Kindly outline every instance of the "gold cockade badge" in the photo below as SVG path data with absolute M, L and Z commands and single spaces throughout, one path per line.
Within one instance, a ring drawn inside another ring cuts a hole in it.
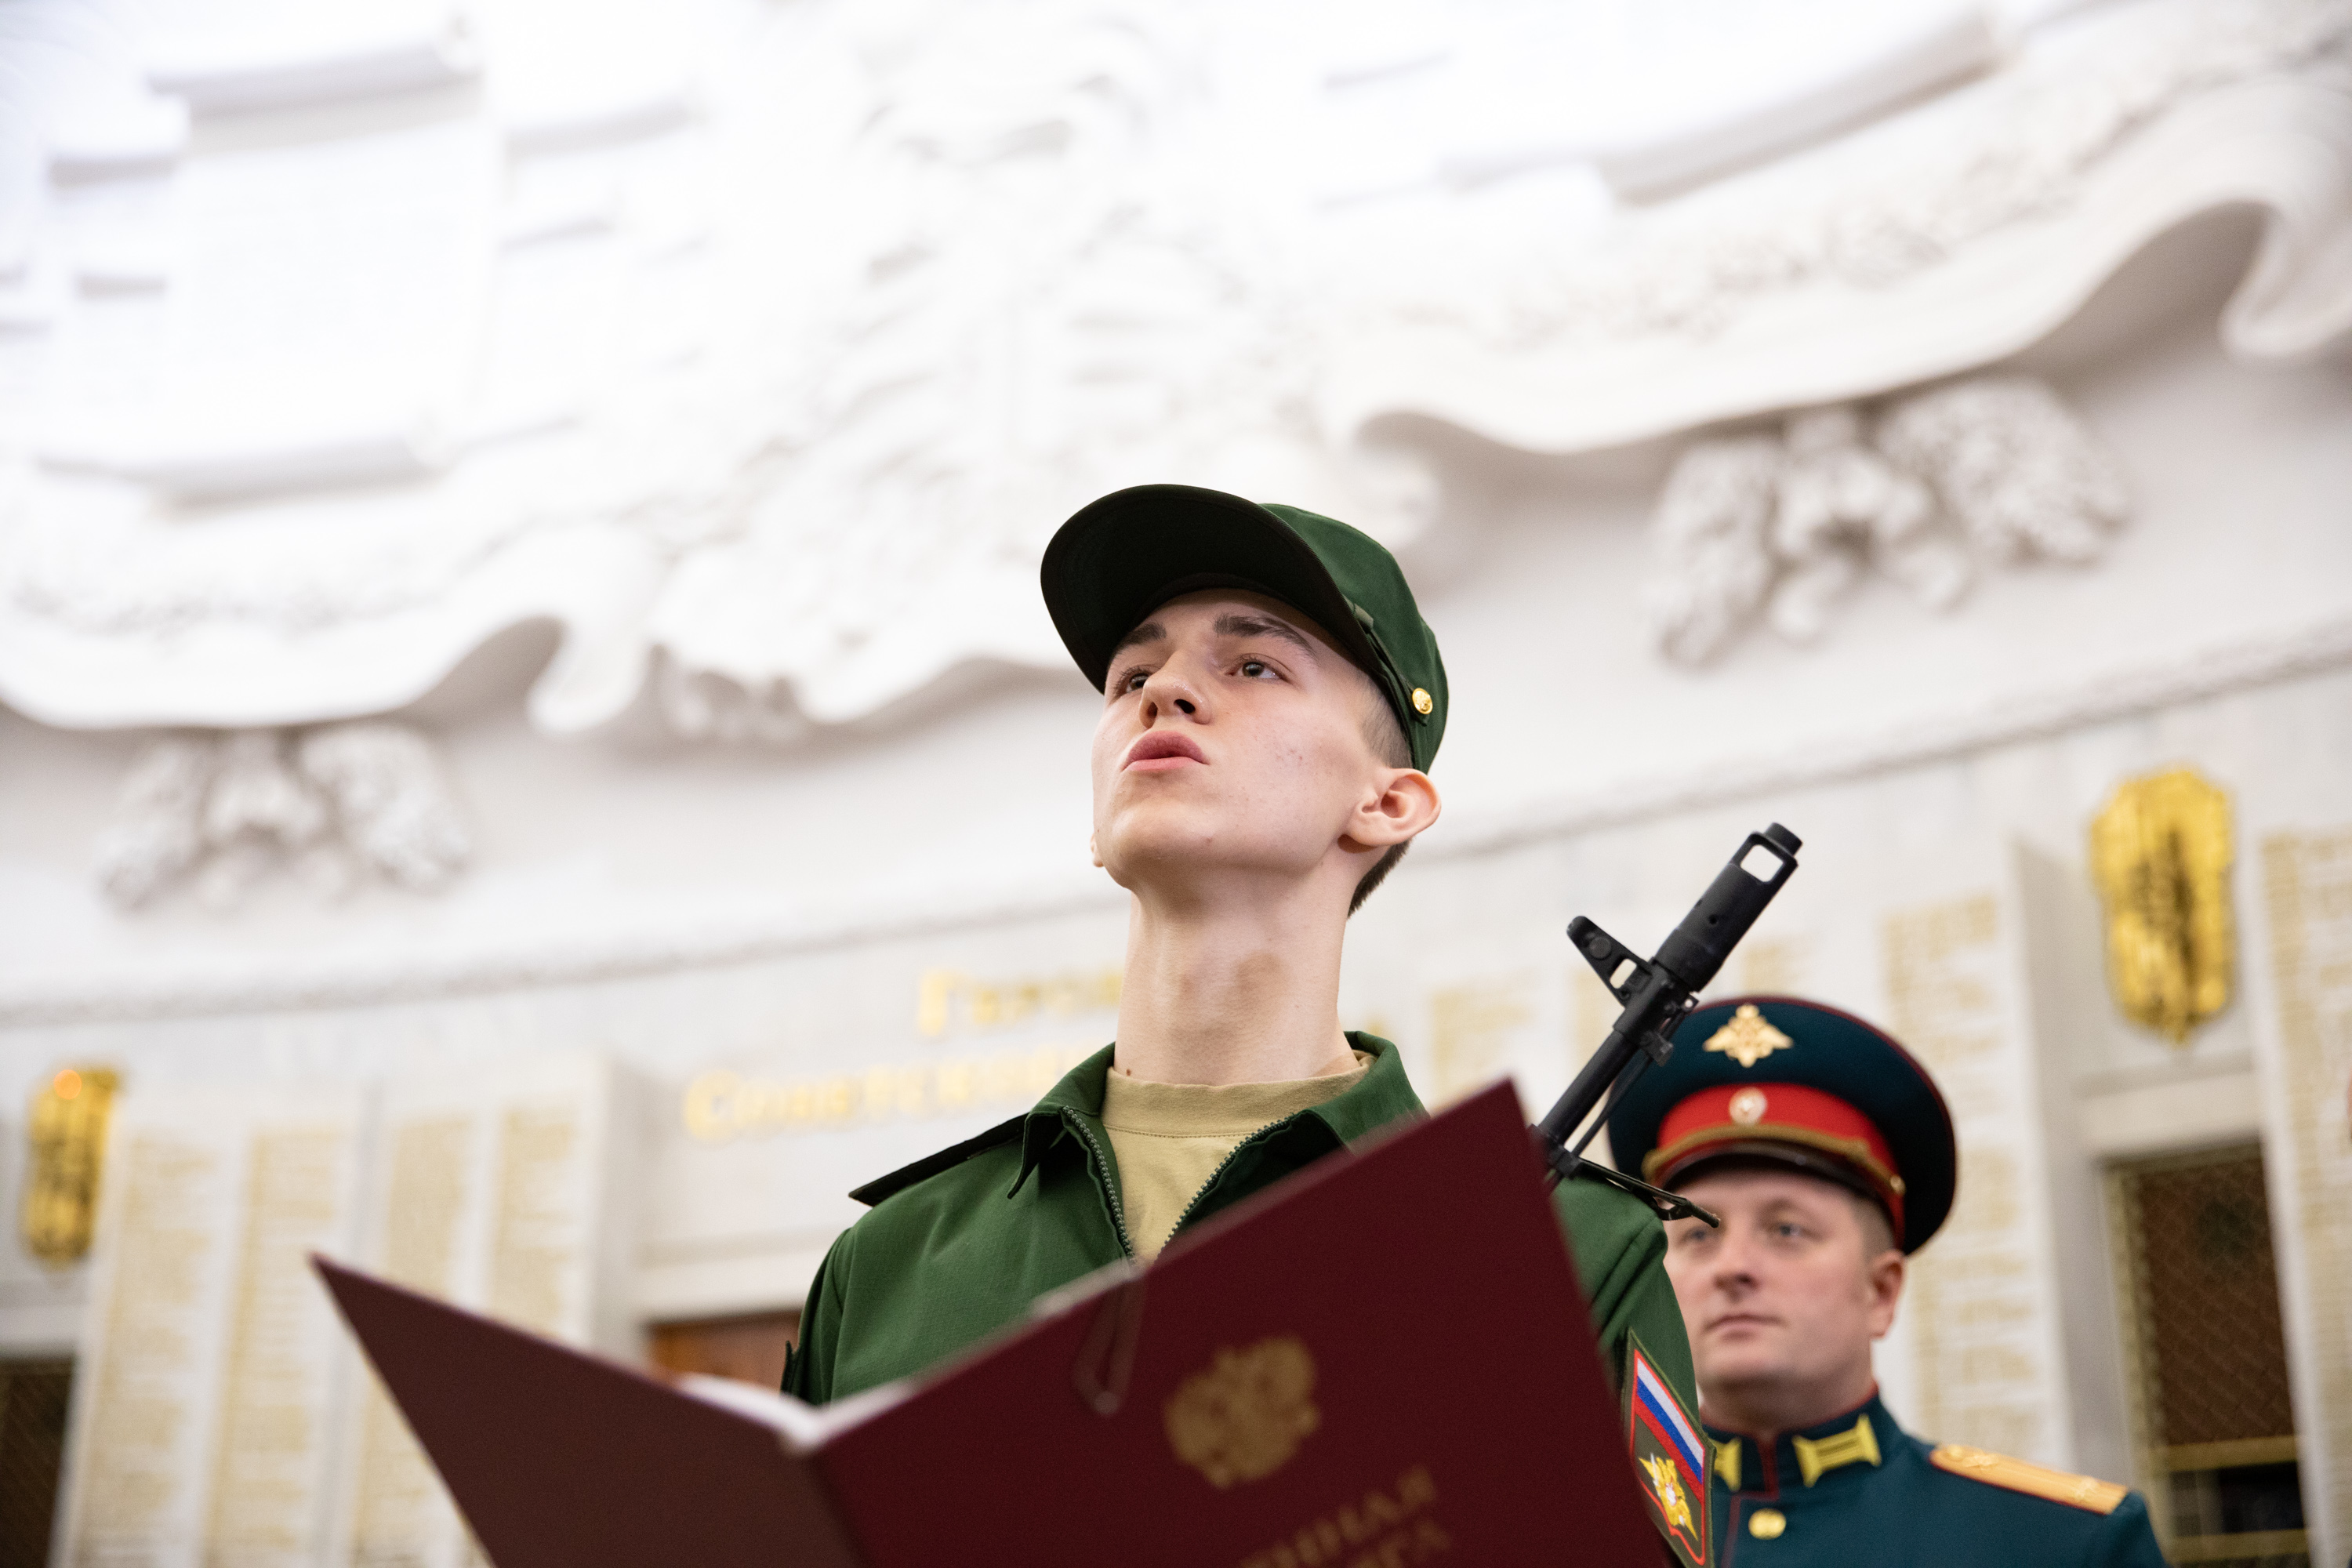
M 1288 1462 L 1302 1443 L 1321 1423 L 1312 1397 L 1317 1373 L 1313 1358 L 1300 1338 L 1286 1335 L 1264 1339 L 1241 1350 L 1220 1349 L 1212 1366 L 1182 1383 L 1163 1406 L 1166 1435 L 1176 1456 L 1220 1489 L 1270 1475 Z
M 2233 923 L 2228 876 L 2233 856 L 2229 799 L 2222 790 L 2186 768 L 2126 781 L 2091 825 L 2091 867 L 2105 912 L 2108 966 L 2115 1000 L 2126 1016 L 2181 1046 L 2196 1025 L 2221 1012 L 2230 998 L 2233 962 Z
M 1705 1051 L 1727 1054 L 1743 1068 L 1750 1068 L 1775 1051 L 1793 1047 L 1793 1041 L 1766 1020 L 1754 1004 L 1743 1004 L 1737 1008 L 1732 1018 L 1706 1041 Z

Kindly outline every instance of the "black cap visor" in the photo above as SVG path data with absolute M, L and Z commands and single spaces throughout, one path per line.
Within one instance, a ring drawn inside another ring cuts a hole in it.
M 1095 502 L 1073 516 L 1050 543 L 1040 568 L 1043 594 L 1057 631 L 1081 670 L 1099 690 L 1107 681 L 1110 659 L 1122 640 L 1160 606 L 1184 594 L 1220 587 L 1255 592 L 1291 606 L 1307 616 L 1379 686 L 1402 721 L 1404 698 L 1397 677 L 1358 624 L 1357 613 L 1309 546 L 1276 515 L 1237 497 L 1193 487 L 1161 485 L 1121 490 Z

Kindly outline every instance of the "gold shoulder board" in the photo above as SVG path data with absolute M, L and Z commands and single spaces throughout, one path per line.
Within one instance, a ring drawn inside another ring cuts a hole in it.
M 2129 1494 L 2126 1487 L 2092 1478 L 2058 1471 L 2003 1455 L 1962 1445 L 1946 1444 L 1934 1448 L 1930 1458 L 1939 1468 L 1983 1482 L 2102 1514 L 2111 1513 Z

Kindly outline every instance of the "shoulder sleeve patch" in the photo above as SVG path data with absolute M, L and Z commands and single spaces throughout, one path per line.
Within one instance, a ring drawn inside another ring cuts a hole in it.
M 1992 1485 L 2105 1515 L 2113 1512 L 2130 1493 L 2126 1486 L 2053 1469 L 1997 1453 L 1954 1443 L 1937 1447 L 1930 1455 L 1931 1461 L 1941 1469 Z
M 1684 1568 L 1709 1568 L 1711 1506 L 1707 1485 L 1709 1458 L 1706 1440 L 1667 1379 L 1653 1366 L 1638 1338 L 1629 1336 L 1622 1391 L 1630 1455 L 1638 1486 L 1654 1524 Z
M 944 1149 L 853 1190 L 848 1196 L 870 1208 L 897 1193 L 956 1166 L 990 1149 L 1019 1139 L 1028 1113 L 1024 1112 L 971 1139 Z

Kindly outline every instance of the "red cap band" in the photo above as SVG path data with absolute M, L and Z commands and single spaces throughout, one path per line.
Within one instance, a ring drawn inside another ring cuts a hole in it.
M 1903 1233 L 1905 1183 L 1895 1168 L 1889 1147 L 1874 1124 L 1849 1103 L 1822 1090 L 1791 1083 L 1760 1082 L 1713 1086 L 1684 1100 L 1667 1113 L 1660 1125 L 1658 1145 L 1643 1162 L 1645 1180 L 1668 1186 L 1675 1175 L 1702 1159 L 1742 1152 L 1734 1145 L 1792 1145 L 1813 1156 L 1829 1155 L 1861 1177 L 1886 1207 L 1897 1237 Z

